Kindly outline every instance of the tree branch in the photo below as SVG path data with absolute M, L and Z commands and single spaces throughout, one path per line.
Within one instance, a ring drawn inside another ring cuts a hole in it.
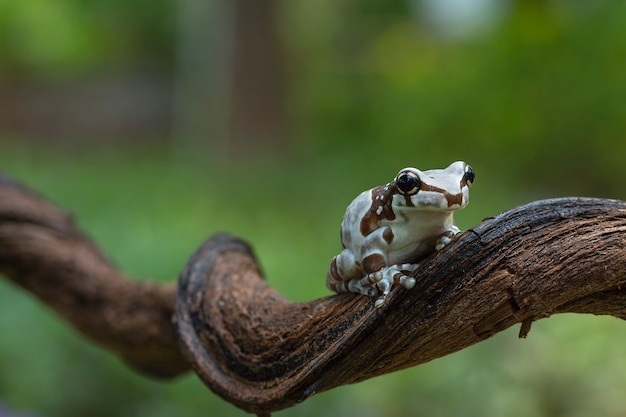
M 579 312 L 626 317 L 626 202 L 608 200 L 570 198 L 536 202 L 501 214 L 466 232 L 426 262 L 414 273 L 417 283 L 413 289 L 394 288 L 382 309 L 373 308 L 373 299 L 352 295 L 337 295 L 302 303 L 289 302 L 264 283 L 249 247 L 235 238 L 225 235 L 215 237 L 204 244 L 190 260 L 180 279 L 177 308 L 178 330 L 186 356 L 204 382 L 223 398 L 250 412 L 268 412 L 291 406 L 316 393 L 430 361 L 477 343 L 517 323 L 523 323 L 520 335 L 526 337 L 532 321 L 562 312 Z
M 142 369 L 159 376 L 174 376 L 186 370 L 189 362 L 201 379 L 216 393 L 244 410 L 261 414 L 289 407 L 316 393 L 423 363 L 465 348 L 515 324 L 522 323 L 520 336 L 526 336 L 533 321 L 561 312 L 609 314 L 626 320 L 626 202 L 596 199 L 570 198 L 535 202 L 490 218 L 460 236 L 444 249 L 430 258 L 414 274 L 418 282 L 413 289 L 394 288 L 381 309 L 375 309 L 370 298 L 351 294 L 335 295 L 303 303 L 289 302 L 265 283 L 249 245 L 229 235 L 218 235 L 210 239 L 192 256 L 180 278 L 176 302 L 172 285 L 133 282 L 116 271 L 91 242 L 75 229 L 70 217 L 30 191 L 5 178 L 0 178 L 0 271 L 12 281 L 38 296 L 83 333 Z M 175 314 L 175 331 L 169 322 Z
M 0 273 L 36 296 L 73 325 L 79 332 L 121 356 L 135 367 L 154 376 L 171 377 L 189 369 L 189 365 L 182 357 L 174 336 L 171 325 L 175 299 L 175 286 L 133 281 L 124 276 L 111 265 L 92 242 L 76 229 L 71 216 L 28 189 L 5 176 L 0 175 Z

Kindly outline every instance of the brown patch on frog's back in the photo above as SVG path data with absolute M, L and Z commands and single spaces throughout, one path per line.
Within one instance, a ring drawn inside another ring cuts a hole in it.
M 389 245 L 390 245 L 393 240 L 394 236 L 393 232 L 390 227 L 386 227 L 383 232 L 382 236 L 385 242 Z
M 396 217 L 391 206 L 392 199 L 395 192 L 395 183 L 390 183 L 384 186 L 378 186 L 371 190 L 371 203 L 369 208 L 365 213 L 360 223 L 360 229 L 362 236 L 367 236 L 379 227 L 381 220 L 394 220 Z

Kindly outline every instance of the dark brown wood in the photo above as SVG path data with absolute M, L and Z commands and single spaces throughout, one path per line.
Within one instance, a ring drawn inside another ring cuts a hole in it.
M 626 319 L 626 201 L 574 198 L 539 201 L 500 214 L 459 235 L 450 245 L 424 262 L 414 275 L 418 281 L 414 289 L 393 288 L 383 308 L 375 309 L 371 298 L 350 294 L 334 295 L 303 303 L 290 302 L 266 284 L 250 247 L 239 239 L 222 233 L 206 241 L 191 258 L 180 278 L 177 296 L 173 285 L 133 281 L 114 269 L 92 242 L 77 230 L 70 216 L 36 194 L 6 177 L 0 177 L 0 272 L 15 283 L 34 294 L 89 337 L 151 375 L 171 377 L 188 370 L 190 364 L 202 380 L 221 397 L 243 409 L 261 415 L 293 405 L 319 392 L 426 362 L 476 343 L 520 322 L 520 337 L 528 336 L 532 322 L 562 312 L 605 314 Z M 295 271 L 305 277 L 307 271 Z
M 443 250 L 425 262 L 415 273 L 417 283 L 414 289 L 394 288 L 382 309 L 373 308 L 373 299 L 357 295 L 337 295 L 303 303 L 290 303 L 264 282 L 250 248 L 235 237 L 220 235 L 206 242 L 191 259 L 181 277 L 177 305 L 178 331 L 186 356 L 202 380 L 215 392 L 228 401 L 250 412 L 268 412 L 291 406 L 316 393 L 423 363 L 475 344 L 517 323 L 522 323 L 519 337 L 526 337 L 533 321 L 561 312 L 579 312 L 626 317 L 626 202 L 608 200 L 568 198 L 536 202 L 501 214 L 462 234 Z

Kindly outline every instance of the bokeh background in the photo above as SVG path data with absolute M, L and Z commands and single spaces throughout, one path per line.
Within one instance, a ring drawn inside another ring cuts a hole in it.
M 339 251 L 338 228 L 345 207 L 358 192 L 391 180 L 399 168 L 410 165 L 428 169 L 463 158 L 478 173 L 469 207 L 455 217 L 463 230 L 505 209 L 533 200 L 570 195 L 626 199 L 626 3 L 609 1 L 487 0 L 268 0 L 261 2 L 235 0 L 0 0 L 0 168 L 74 213 L 80 226 L 96 241 L 119 268 L 137 279 L 173 281 L 194 249 L 211 233 L 226 230 L 252 242 L 271 284 L 292 300 L 306 300 L 327 295 L 324 283 L 328 261 Z M 424 365 L 318 395 L 276 416 L 626 416 L 625 323 L 613 318 L 561 314 L 535 323 L 527 340 L 518 340 L 516 327 L 473 347 Z M 216 397 L 192 373 L 172 381 L 155 381 L 137 374 L 112 355 L 78 336 L 69 326 L 25 292 L 0 279 L 0 405 L 21 414 L 40 416 L 244 416 L 242 412 Z

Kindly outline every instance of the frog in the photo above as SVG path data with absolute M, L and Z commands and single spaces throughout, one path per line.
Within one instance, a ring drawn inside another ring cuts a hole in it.
M 377 298 L 373 305 L 378 308 L 384 305 L 387 296 L 394 285 L 400 285 L 409 290 L 415 286 L 416 281 L 411 275 L 425 258 L 444 248 L 460 230 L 455 224 L 454 213 L 466 207 L 469 202 L 469 190 L 475 180 L 475 173 L 471 166 L 462 161 L 457 161 L 442 169 L 421 170 L 411 167 L 401 169 L 392 181 L 360 193 L 347 207 L 341 225 L 342 251 L 331 260 L 326 280 L 327 288 L 338 293 L 350 292 Z

